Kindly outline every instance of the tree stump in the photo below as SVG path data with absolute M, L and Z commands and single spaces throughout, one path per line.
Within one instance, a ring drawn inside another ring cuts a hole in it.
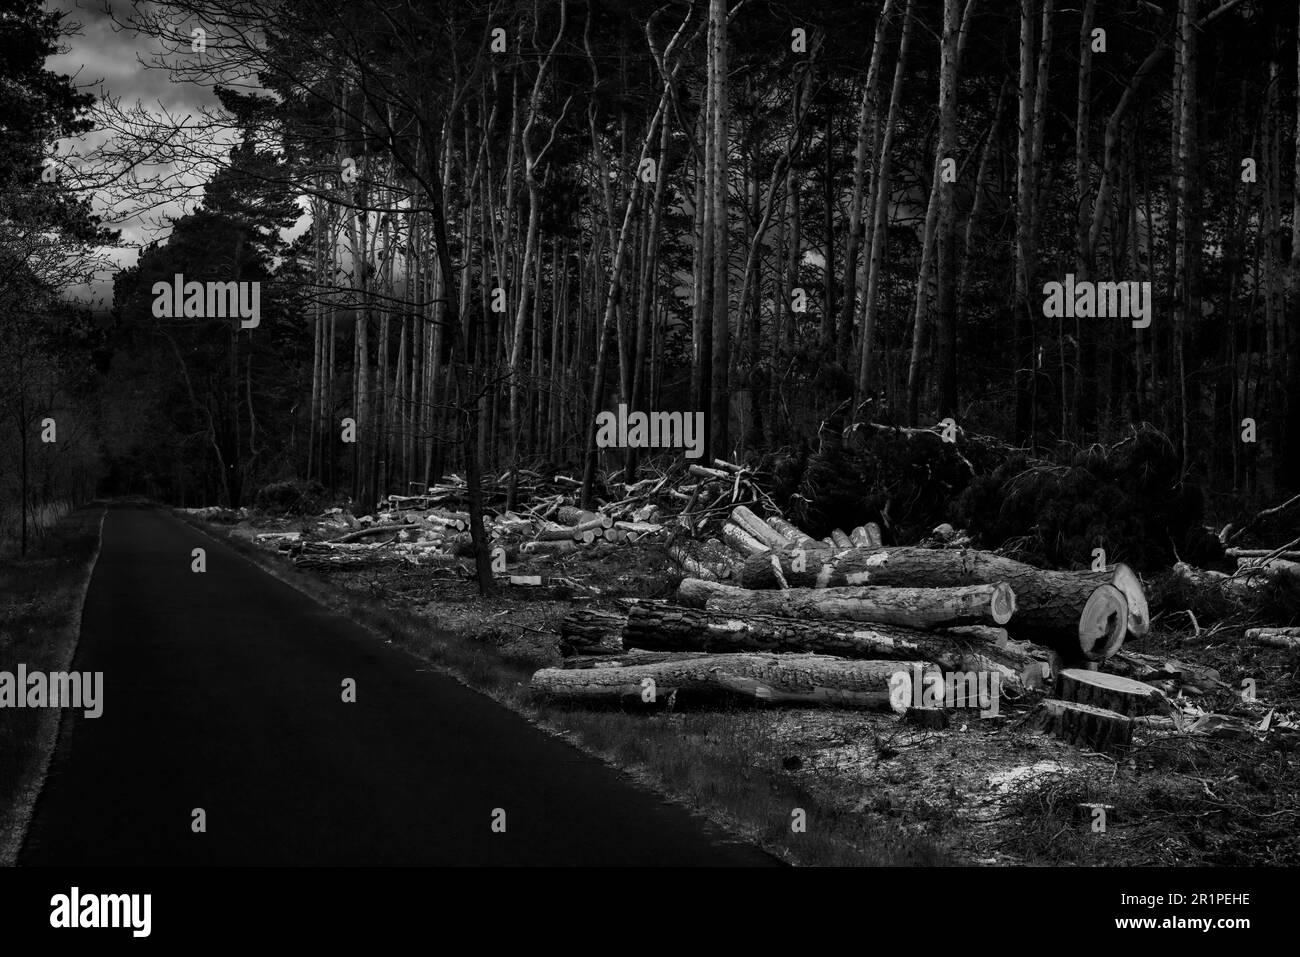
M 1085 747 L 1103 753 L 1113 753 L 1129 747 L 1132 741 L 1133 720 L 1114 711 L 1057 699 L 1049 699 L 1040 703 L 1028 717 L 1028 726 L 1035 731 L 1048 734 L 1078 747 Z
M 904 722 L 929 730 L 946 730 L 949 726 L 949 717 L 948 712 L 941 708 L 909 707 L 903 715 Z
M 1168 709 L 1163 694 L 1153 686 L 1118 675 L 1079 669 L 1064 669 L 1058 676 L 1056 694 L 1058 699 L 1108 710 L 1130 717 L 1155 713 Z

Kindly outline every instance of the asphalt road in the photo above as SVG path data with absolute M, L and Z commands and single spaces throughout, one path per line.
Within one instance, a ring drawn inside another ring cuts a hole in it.
M 699 821 L 488 699 L 423 666 L 266 573 L 227 547 L 159 510 L 115 506 L 106 513 L 101 551 L 88 591 L 74 669 L 104 673 L 103 716 L 93 719 L 65 710 L 59 741 L 19 862 L 25 865 L 772 865 L 776 860 L 750 846 L 730 843 Z M 206 548 L 207 572 L 191 572 L 191 549 Z M 356 680 L 356 703 L 342 702 L 342 682 Z M 505 810 L 505 833 L 492 832 L 494 809 Z M 206 812 L 206 832 L 192 829 L 196 807 Z

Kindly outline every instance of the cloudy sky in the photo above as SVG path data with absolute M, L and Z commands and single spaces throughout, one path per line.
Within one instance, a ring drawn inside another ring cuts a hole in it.
M 138 103 L 153 113 L 198 116 L 203 108 L 217 105 L 210 90 L 197 84 L 173 82 L 166 70 L 141 64 L 159 52 L 158 41 L 137 35 L 114 23 L 106 11 L 104 0 L 46 0 L 45 8 L 65 13 L 65 23 L 80 24 L 77 35 L 66 38 L 67 52 L 47 59 L 47 68 L 72 77 L 76 85 L 102 100 L 112 97 L 128 108 Z M 119 267 L 135 264 L 141 246 L 165 235 L 167 227 L 161 221 L 184 212 L 184 204 L 175 201 L 142 212 L 138 206 L 109 206 L 105 194 L 95 193 L 95 209 L 105 218 L 105 225 L 121 230 L 123 247 L 105 252 Z M 102 270 L 93 284 L 72 289 L 72 295 L 97 309 L 111 307 L 113 269 Z M 107 133 L 95 131 L 75 142 L 65 140 L 59 144 L 60 155 L 85 156 L 110 139 Z M 114 9 L 120 20 L 129 14 L 130 3 L 115 2 Z M 188 177 L 194 183 L 199 177 Z

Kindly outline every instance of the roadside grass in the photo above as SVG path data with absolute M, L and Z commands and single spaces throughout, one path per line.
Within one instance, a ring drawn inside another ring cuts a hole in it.
M 103 506 L 90 505 L 67 512 L 47 527 L 26 558 L 11 556 L 0 558 L 0 670 L 14 671 L 21 662 L 30 671 L 70 671 L 79 635 L 83 600 L 99 545 Z M 4 708 L 0 710 L 0 866 L 11 866 L 15 861 L 57 739 L 61 710 L 49 708 Z
M 533 670 L 554 663 L 514 654 L 476 636 L 452 633 L 411 612 L 312 573 L 293 568 L 287 561 L 230 532 L 179 512 L 180 519 L 224 542 L 263 569 L 321 604 L 529 719 L 533 723 L 616 768 L 738 838 L 748 841 L 790 863 L 805 866 L 922 866 L 949 863 L 933 841 L 890 820 L 870 817 L 811 792 L 780 770 L 783 753 L 771 732 L 770 710 L 750 704 L 680 712 L 649 712 L 634 708 L 579 709 L 537 699 L 528 690 Z M 807 830 L 795 831 L 796 809 L 802 810 Z
M 28 554 L 35 554 L 43 537 L 73 511 L 73 505 L 65 499 L 46 503 L 32 503 L 28 509 Z M 22 532 L 22 515 L 17 505 L 6 505 L 0 508 L 0 556 L 13 557 L 19 554 Z

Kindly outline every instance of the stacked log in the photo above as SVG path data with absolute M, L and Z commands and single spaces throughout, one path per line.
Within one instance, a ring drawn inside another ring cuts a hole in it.
M 724 652 L 733 651 L 814 652 L 861 659 L 923 659 L 940 667 L 944 672 L 965 671 L 997 672 L 1005 691 L 1017 695 L 1045 687 L 1052 674 L 1042 657 L 1003 647 L 970 635 L 943 630 L 929 632 L 886 624 L 811 619 L 752 614 L 743 615 L 684 607 L 638 603 L 631 608 L 623 634 L 624 646 L 655 650 Z
M 616 613 L 583 610 L 570 613 L 562 622 L 560 633 L 560 646 L 564 655 L 607 655 L 623 651 L 622 631 L 627 615 Z
M 779 516 L 773 516 L 766 520 L 771 527 L 787 539 L 789 543 L 797 547 L 815 547 L 818 542 L 796 527 Z
M 1116 565 L 1099 572 L 1048 572 L 988 552 L 907 547 L 792 549 L 746 560 L 737 584 L 754 590 L 778 586 L 777 567 L 788 586 L 821 588 L 865 585 L 935 587 L 1006 582 L 1016 594 L 1016 613 L 1007 627 L 1015 636 L 1062 646 L 1068 653 L 1077 653 L 1087 660 L 1102 660 L 1115 652 L 1127 634 L 1140 638 L 1149 628 L 1149 613 L 1139 579 L 1126 565 Z
M 652 706 L 673 701 L 678 693 L 703 700 L 743 697 L 764 703 L 814 705 L 895 710 L 898 696 L 891 693 L 891 679 L 901 671 L 924 674 L 937 672 L 935 666 L 922 662 L 854 660 L 807 654 L 704 654 L 645 664 L 574 669 L 548 668 L 535 672 L 531 684 L 533 692 L 555 699 L 589 702 L 602 700 L 616 702 L 639 701 Z
M 1138 578 L 1124 565 L 1093 572 L 1046 572 L 994 555 L 962 549 L 885 548 L 879 544 L 880 530 L 866 526 L 832 533 L 831 541 L 850 545 L 846 548 L 824 547 L 784 520 L 764 520 L 747 507 L 732 507 L 720 535 L 745 559 L 707 563 L 695 543 L 680 540 L 670 551 L 688 573 L 678 592 L 679 606 L 640 602 L 630 608 L 621 635 L 622 654 L 638 651 L 665 654 L 828 654 L 843 660 L 924 660 L 946 672 L 997 673 L 1008 692 L 1049 690 L 1058 671 L 1073 662 L 1097 662 L 1114 654 L 1128 633 L 1144 634 L 1148 627 L 1145 596 Z M 1031 597 L 1022 602 L 1017 584 Z
M 738 572 L 743 557 L 716 540 L 701 543 L 690 539 L 680 539 L 669 547 L 669 554 L 683 570 L 696 579 L 719 581 L 729 579 Z
M 943 588 L 890 588 L 874 586 L 816 589 L 794 588 L 776 591 L 757 591 L 706 581 L 686 579 L 679 588 L 679 598 L 683 603 L 736 614 L 766 614 L 883 623 L 922 629 L 959 625 L 1005 625 L 1017 609 L 1014 591 L 1004 583 Z
M 788 548 L 793 544 L 792 540 L 783 535 L 761 519 L 745 506 L 739 505 L 732 509 L 730 516 L 730 523 L 742 530 L 747 536 L 757 542 L 766 549 L 777 549 Z
M 722 536 L 727 545 L 746 556 L 764 556 L 771 551 L 770 547 L 750 534 L 739 525 L 728 523 L 722 528 Z
M 561 624 L 561 646 L 566 654 L 627 654 L 634 650 L 719 653 L 732 652 L 822 653 L 848 658 L 884 660 L 922 658 L 948 671 L 998 673 L 1002 689 L 1014 695 L 1049 688 L 1054 671 L 1045 650 L 1012 643 L 999 643 L 999 637 L 963 628 L 925 631 L 883 624 L 812 620 L 766 615 L 737 615 L 681 606 L 638 601 L 627 614 L 575 612 Z

